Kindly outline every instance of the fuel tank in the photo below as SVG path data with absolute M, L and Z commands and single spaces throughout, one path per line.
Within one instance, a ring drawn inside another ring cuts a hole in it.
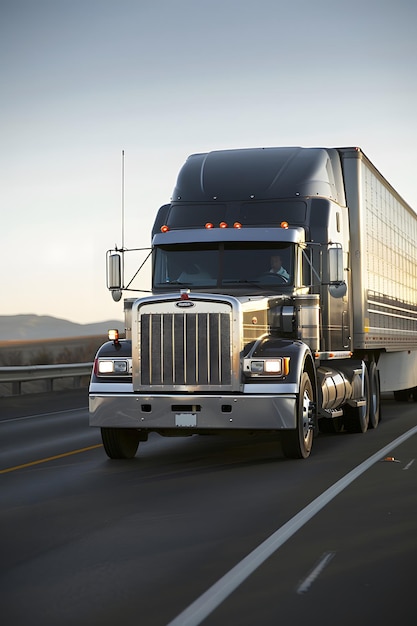
M 352 398 L 352 383 L 342 371 L 322 366 L 318 368 L 317 372 L 322 398 L 322 409 L 334 409 L 344 404 L 350 399 Z

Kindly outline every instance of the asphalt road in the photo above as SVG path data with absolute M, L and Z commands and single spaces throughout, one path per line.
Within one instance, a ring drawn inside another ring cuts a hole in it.
M 263 436 L 234 439 L 195 436 L 183 439 L 167 439 L 151 436 L 132 461 L 109 461 L 102 449 L 98 430 L 89 428 L 85 394 L 65 393 L 52 396 L 0 399 L 0 620 L 5 626 L 134 625 L 146 626 L 198 624 L 213 625 L 321 625 L 368 624 L 412 626 L 416 624 L 415 589 L 417 550 L 417 404 L 400 404 L 387 397 L 383 403 L 383 420 L 378 429 L 364 434 L 321 435 L 315 440 L 312 457 L 305 461 L 290 461 L 283 458 L 278 438 Z

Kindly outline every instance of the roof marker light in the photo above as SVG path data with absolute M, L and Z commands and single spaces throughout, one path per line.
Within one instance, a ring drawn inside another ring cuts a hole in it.
M 108 332 L 108 337 L 111 342 L 112 340 L 114 344 L 117 345 L 119 342 L 119 333 L 118 329 L 110 329 Z
M 222 221 L 222 222 L 219 223 L 219 227 L 222 228 L 227 228 L 228 226 L 228 224 L 227 223 Z
M 169 227 L 166 224 L 162 226 L 161 227 L 160 229 L 162 233 L 165 233 L 169 231 Z
M 288 229 L 289 225 L 287 221 L 282 221 L 280 225 L 282 229 Z
M 213 223 L 208 222 L 205 224 L 205 228 L 208 229 L 212 229 L 214 227 Z
M 242 224 L 239 222 L 235 222 L 233 226 L 234 228 L 238 229 L 242 228 Z

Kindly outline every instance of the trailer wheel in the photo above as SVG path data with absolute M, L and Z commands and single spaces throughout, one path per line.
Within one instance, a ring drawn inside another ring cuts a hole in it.
M 140 437 L 139 432 L 134 429 L 110 428 L 101 428 L 101 435 L 103 444 L 105 451 L 109 458 L 114 459 L 130 459 L 134 457 L 138 448 Z
M 379 373 L 378 373 L 375 361 L 371 361 L 369 365 L 368 372 L 369 376 L 370 396 L 369 425 L 370 428 L 377 428 L 381 417 L 380 388 Z
M 358 407 L 352 407 L 346 404 L 345 411 L 345 416 L 344 425 L 346 430 L 351 433 L 365 433 L 367 430 L 369 425 L 370 411 L 370 390 L 368 369 L 365 366 L 364 371 L 364 388 L 365 404 Z
M 298 397 L 297 414 L 297 426 L 295 430 L 284 431 L 281 436 L 282 447 L 284 454 L 287 458 L 308 458 L 311 451 L 313 439 L 313 430 L 311 420 L 311 407 L 313 400 L 313 391 L 311 381 L 307 372 L 303 372 L 300 383 L 300 388 Z

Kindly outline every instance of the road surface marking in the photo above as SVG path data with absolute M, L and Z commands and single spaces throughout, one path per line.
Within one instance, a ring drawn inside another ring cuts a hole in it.
M 31 462 L 8 468 L 0 470 L 0 474 L 12 472 L 21 469 L 44 463 L 84 452 L 92 450 L 97 448 L 102 447 L 102 444 L 95 444 L 95 445 L 79 449 L 53 456 L 42 459 L 36 460 Z
M 325 568 L 335 555 L 335 552 L 328 552 L 323 554 L 320 560 L 304 580 L 300 584 L 297 588 L 297 594 L 303 594 L 307 592 L 312 584 L 318 577 L 323 570 Z
M 403 470 L 407 470 L 411 467 L 415 460 L 416 459 L 412 459 L 403 469 Z
M 394 449 L 412 436 L 417 433 L 417 425 L 363 462 L 329 488 L 274 533 L 250 553 L 168 624 L 168 626 L 198 626 L 209 615 L 259 567 L 291 537 L 341 492 L 366 471 Z
M 79 407 L 79 408 L 64 410 L 55 411 L 47 413 L 34 414 L 14 417 L 10 418 L 0 419 L 0 424 L 4 423 L 11 422 L 26 420 L 36 418 L 49 417 L 54 415 L 58 415 L 66 413 L 71 413 L 79 411 L 88 411 L 88 407 Z

